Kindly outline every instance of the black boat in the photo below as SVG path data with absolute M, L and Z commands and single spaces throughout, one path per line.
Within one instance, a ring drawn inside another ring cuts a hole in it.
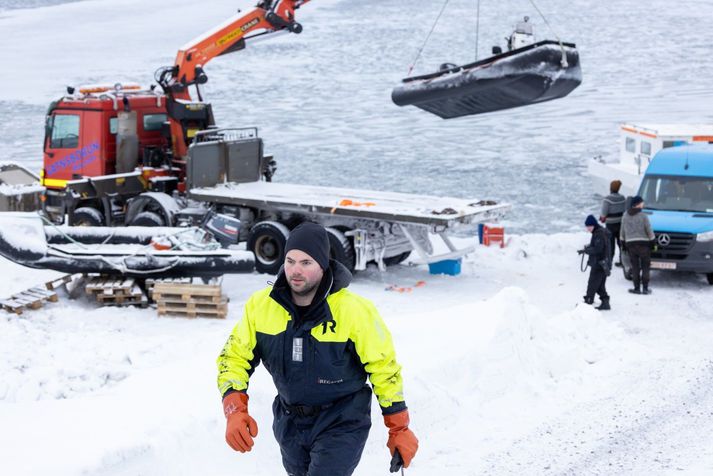
M 468 64 L 457 66 L 449 64 L 443 65 L 441 70 L 430 74 L 406 78 L 392 92 L 392 101 L 399 106 L 413 105 L 446 119 L 529 105 L 564 97 L 581 84 L 582 78 L 578 52 L 575 44 L 546 40 L 535 43 Z
M 129 227 L 116 228 L 104 227 L 64 227 L 44 226 L 38 214 L 2 213 L 0 217 L 0 255 L 14 262 L 31 268 L 48 269 L 69 273 L 98 273 L 138 278 L 199 277 L 216 277 L 224 274 L 253 272 L 254 266 L 254 256 L 251 252 L 242 250 L 221 249 L 216 241 L 206 242 L 194 238 L 205 236 L 205 232 L 199 228 Z

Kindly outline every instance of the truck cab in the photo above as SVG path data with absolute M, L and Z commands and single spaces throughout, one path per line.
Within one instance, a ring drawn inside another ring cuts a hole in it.
M 172 167 L 166 96 L 155 89 L 141 89 L 137 84 L 83 86 L 77 90 L 69 87 L 66 95 L 50 104 L 46 117 L 43 162 L 40 179 L 46 190 L 43 207 L 46 214 L 58 223 L 63 222 L 66 213 L 73 224 L 109 225 L 121 220 L 128 200 L 142 192 L 151 190 L 150 178 L 154 176 L 180 175 L 180 171 Z M 81 209 L 77 220 L 72 219 L 77 209 Z
M 665 149 L 656 154 L 647 169 L 638 193 L 644 200 L 644 213 L 648 214 L 656 240 L 655 247 L 652 253 L 652 269 L 705 273 L 709 284 L 713 285 L 713 145 L 691 145 Z

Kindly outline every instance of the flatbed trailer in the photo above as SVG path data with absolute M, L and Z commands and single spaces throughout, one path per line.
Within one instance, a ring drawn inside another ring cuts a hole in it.
M 479 200 L 392 192 L 283 183 L 261 180 L 266 162 L 262 156 L 262 142 L 255 134 L 235 134 L 235 130 L 212 131 L 197 139 L 189 150 L 187 197 L 192 201 L 210 205 L 220 212 L 238 217 L 241 221 L 241 241 L 247 241 L 247 248 L 255 253 L 257 271 L 276 272 L 283 261 L 285 244 L 290 229 L 306 219 L 327 226 L 332 247 L 332 255 L 352 270 L 364 270 L 370 261 L 376 262 L 380 268 L 403 261 L 415 250 L 421 263 L 431 263 L 460 257 L 472 251 L 474 247 L 457 248 L 448 237 L 454 233 L 475 235 L 479 223 L 497 221 L 510 209 L 511 205 Z M 450 250 L 444 254 L 434 254 L 431 235 L 438 235 Z

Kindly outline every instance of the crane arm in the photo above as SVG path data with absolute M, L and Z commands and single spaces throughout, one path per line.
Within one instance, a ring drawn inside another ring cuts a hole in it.
M 174 66 L 160 69 L 157 73 L 157 80 L 168 97 L 169 105 L 169 118 L 175 159 L 184 158 L 187 152 L 186 130 L 176 112 L 176 100 L 191 101 L 189 86 L 207 83 L 207 77 L 203 69 L 206 64 L 215 57 L 244 49 L 248 41 L 259 36 L 285 31 L 285 32 L 300 33 L 303 27 L 295 21 L 295 10 L 311 0 L 260 0 L 256 6 L 247 13 L 239 13 L 217 27 L 193 40 L 178 51 Z

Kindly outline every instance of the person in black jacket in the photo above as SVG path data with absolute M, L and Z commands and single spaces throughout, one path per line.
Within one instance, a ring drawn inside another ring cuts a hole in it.
M 595 293 L 599 295 L 602 304 L 595 309 L 602 310 L 610 310 L 610 297 L 607 292 L 605 285 L 607 277 L 610 273 L 611 265 L 611 256 L 609 232 L 598 224 L 597 219 L 592 215 L 588 215 L 585 221 L 585 225 L 588 231 L 592 234 L 590 244 L 583 249 L 579 250 L 579 254 L 588 254 L 588 264 L 590 268 L 590 272 L 586 294 L 583 301 L 587 304 L 593 304 Z

